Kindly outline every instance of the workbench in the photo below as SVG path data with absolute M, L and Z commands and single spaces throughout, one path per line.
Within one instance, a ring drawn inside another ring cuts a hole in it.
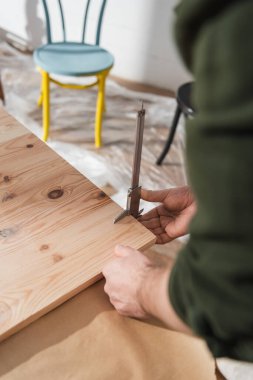
M 100 281 L 81 292 L 53 310 L 49 312 L 0 343 L 0 380 L 17 380 L 28 379 L 45 380 L 52 379 L 56 380 L 73 379 L 77 380 L 90 379 L 94 380 L 113 379 L 127 380 L 132 379 L 141 380 L 167 379 L 176 380 L 215 380 L 214 369 L 214 362 L 202 341 L 196 338 L 191 338 L 166 329 L 156 321 L 150 320 L 146 322 L 120 316 L 113 308 L 103 290 L 104 280 Z M 12 130 L 8 126 L 19 123 L 0 109 L 0 144 L 13 140 Z M 15 133 L 15 141 L 23 138 L 27 131 L 20 126 Z M 27 150 L 27 156 L 22 159 L 29 161 L 29 150 L 33 148 L 36 137 L 32 135 L 31 142 L 26 144 Z M 2 179 L 0 173 L 0 180 L 9 182 L 5 174 Z M 19 208 L 17 203 L 16 211 L 18 219 Z M 55 255 L 55 262 L 61 261 Z M 44 173 L 47 173 L 45 161 Z M 15 162 L 17 168 L 20 162 Z M 57 172 L 57 166 L 53 169 Z

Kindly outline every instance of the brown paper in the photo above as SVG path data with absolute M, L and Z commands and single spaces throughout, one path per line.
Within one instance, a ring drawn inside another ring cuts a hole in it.
M 155 380 L 159 379 L 180 380 L 215 380 L 214 362 L 202 341 L 171 331 L 153 324 L 123 317 L 118 314 L 110 304 L 103 290 L 104 282 L 100 282 L 94 285 L 30 325 L 0 344 L 0 380 L 7 380 L 62 380 L 67 379 L 82 380 L 86 379 L 93 380 L 119 379 L 124 380 Z

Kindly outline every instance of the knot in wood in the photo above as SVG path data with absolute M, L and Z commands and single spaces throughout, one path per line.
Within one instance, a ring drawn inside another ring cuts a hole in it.
M 16 233 L 14 232 L 16 232 L 18 231 L 14 228 L 8 228 L 0 230 L 0 237 L 7 238 L 7 237 L 12 235 Z
M 16 194 L 7 192 L 3 195 L 2 200 L 2 202 L 6 202 L 14 198 L 16 196 L 14 195 Z
M 42 246 L 41 244 L 40 251 L 44 251 L 49 249 L 49 245 L 47 244 L 43 244 Z
M 102 191 L 100 191 L 98 195 L 98 198 L 99 200 L 105 198 L 106 196 L 106 194 Z
M 53 189 L 55 190 L 51 190 L 48 194 L 48 198 L 51 199 L 57 199 L 61 197 L 64 193 L 63 189 Z
M 53 259 L 53 262 L 56 263 L 62 260 L 63 260 L 63 256 L 59 254 L 54 254 L 52 255 Z
M 32 144 L 27 144 L 26 147 L 29 148 L 33 148 L 35 146 Z
M 3 177 L 4 182 L 7 182 L 5 183 L 10 182 L 10 177 L 7 175 Z

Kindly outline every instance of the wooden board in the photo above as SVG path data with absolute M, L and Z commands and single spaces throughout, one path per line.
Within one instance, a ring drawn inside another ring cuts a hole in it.
M 3 110 L 0 108 L 0 340 L 4 339 L 68 299 L 101 278 L 101 270 L 106 262 L 113 256 L 114 246 L 118 243 L 126 244 L 138 249 L 146 249 L 154 243 L 155 237 L 132 217 L 125 218 L 117 224 L 113 224 L 113 219 L 122 210 L 110 198 L 31 133 Z

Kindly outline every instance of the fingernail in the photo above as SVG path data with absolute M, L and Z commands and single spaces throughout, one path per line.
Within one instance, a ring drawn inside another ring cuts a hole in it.
M 115 249 L 120 250 L 124 248 L 125 246 L 121 244 L 117 244 L 115 248 Z

